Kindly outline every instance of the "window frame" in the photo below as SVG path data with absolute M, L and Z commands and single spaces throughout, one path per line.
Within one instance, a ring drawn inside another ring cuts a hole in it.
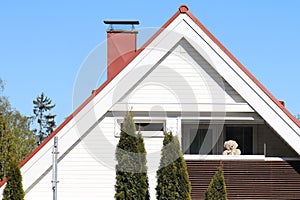
M 238 144 L 238 149 L 240 149 L 241 151 L 241 155 L 254 155 L 257 153 L 255 152 L 256 146 L 256 142 L 255 144 L 256 138 L 256 127 L 254 125 L 248 124 L 243 125 L 241 124 L 226 124 L 224 128 L 223 140 L 224 142 L 230 139 L 232 140 L 232 138 L 228 138 L 227 140 L 227 128 L 251 128 L 252 130 L 252 145 L 251 154 L 245 154 L 244 150 L 243 152 L 244 147 L 241 146 L 244 144 L 242 144 L 237 141 L 236 141 Z
M 213 144 L 214 144 L 214 132 L 215 127 L 210 127 L 209 125 L 205 124 L 197 124 L 185 123 L 187 124 L 182 124 L 183 130 L 182 128 L 181 143 L 181 147 L 184 155 L 213 155 L 215 151 L 214 148 L 215 148 Z M 211 147 L 212 145 L 210 152 L 209 152 L 206 154 L 200 154 L 200 152 L 197 154 L 191 153 L 190 148 L 192 141 L 189 145 L 185 143 L 187 142 L 185 141 L 190 141 L 190 131 L 194 129 L 202 130 L 206 129 L 208 135 L 210 131 L 211 136 L 210 141 L 211 139 Z M 186 134 L 188 135 L 185 135 Z
M 162 138 L 164 137 L 164 133 L 166 129 L 166 119 L 157 119 L 153 120 L 145 119 L 134 118 L 134 123 L 149 123 L 147 124 L 156 123 L 162 123 L 163 125 L 163 131 L 140 131 L 142 135 L 143 138 Z M 120 136 L 121 130 L 121 124 L 122 124 L 124 120 L 123 118 L 121 119 L 116 119 L 114 128 L 115 126 L 114 136 L 117 138 L 121 137 Z M 136 133 L 138 133 L 138 130 L 136 130 Z

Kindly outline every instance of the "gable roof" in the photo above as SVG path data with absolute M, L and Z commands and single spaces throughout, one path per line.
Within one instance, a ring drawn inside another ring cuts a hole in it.
M 67 133 L 74 136 L 74 140 L 69 141 L 68 145 L 71 146 L 74 141 L 83 134 L 79 133 L 73 133 L 76 126 L 84 126 L 84 133 L 88 131 L 89 127 L 92 127 L 93 123 L 87 124 L 82 123 L 82 119 L 91 115 L 92 109 L 98 105 L 104 98 L 108 99 L 111 98 L 111 91 L 114 87 L 121 79 L 125 75 L 140 61 L 146 58 L 150 55 L 152 48 L 151 44 L 161 42 L 155 40 L 159 37 L 163 37 L 164 30 L 169 28 L 176 20 L 181 20 L 183 19 L 189 21 L 186 23 L 194 23 L 195 27 L 196 28 L 203 32 L 204 36 L 209 40 L 208 44 L 228 65 L 233 65 L 232 70 L 235 70 L 239 75 L 252 81 L 253 82 L 247 84 L 253 89 L 258 88 L 257 95 L 263 95 L 267 97 L 261 100 L 266 104 L 272 103 L 274 104 L 270 109 L 270 113 L 274 112 L 278 113 L 278 118 L 285 122 L 288 125 L 281 128 L 286 128 L 290 127 L 292 133 L 296 133 L 289 139 L 284 137 L 287 135 L 281 135 L 294 150 L 300 155 L 300 148 L 296 145 L 300 138 L 300 123 L 276 98 L 251 74 L 227 49 L 207 30 L 189 10 L 186 5 L 182 5 L 176 13 L 137 51 L 131 60 L 130 60 L 122 66 L 122 70 L 111 79 L 106 81 L 85 100 L 69 117 L 26 158 L 20 163 L 20 167 L 24 167 L 28 163 L 40 152 L 40 157 L 53 145 L 49 143 L 55 136 L 61 133 L 60 137 L 66 137 Z M 110 107 L 113 102 L 111 102 L 105 107 L 104 105 L 103 112 L 97 113 L 96 119 L 101 118 Z M 277 122 L 270 119 L 270 122 L 267 120 L 270 125 Z M 4 179 L 0 184 L 1 188 L 5 183 Z M 34 162 L 30 164 L 33 165 L 39 158 L 36 158 Z M 151 66 L 149 68 L 145 68 L 145 71 L 149 70 Z M 23 169 L 27 172 L 30 167 L 27 169 Z M 179 19 L 181 15 L 183 18 Z M 181 38 L 177 38 L 178 41 Z M 70 130 L 73 130 L 72 134 Z M 172 42 L 169 47 L 173 44 Z

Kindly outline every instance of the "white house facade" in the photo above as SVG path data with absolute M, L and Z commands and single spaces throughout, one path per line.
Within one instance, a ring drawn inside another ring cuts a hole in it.
M 192 185 L 192 199 L 202 199 L 203 191 L 208 185 L 210 178 L 205 176 L 205 170 L 211 176 L 220 160 L 224 162 L 225 177 L 228 182 L 239 173 L 238 169 L 246 170 L 245 166 L 251 166 L 255 173 L 248 183 L 227 186 L 229 199 L 254 199 L 255 188 L 249 191 L 245 189 L 250 183 L 259 184 L 254 181 L 263 176 L 262 185 L 268 185 L 257 199 L 274 199 L 274 194 L 283 199 L 300 198 L 300 124 L 286 109 L 282 103 L 273 96 L 243 67 L 191 13 L 187 6 L 183 5 L 144 46 L 136 50 L 133 43 L 131 47 L 121 42 L 135 41 L 137 31 L 108 30 L 108 47 L 108 51 L 117 54 L 108 59 L 108 80 L 99 88 L 72 114 L 27 158 L 21 164 L 21 169 L 26 200 L 45 199 L 52 199 L 52 162 L 53 140 L 56 135 L 58 139 L 58 199 L 68 200 L 95 199 L 114 199 L 115 171 L 115 150 L 118 140 L 124 114 L 129 110 L 133 111 L 135 123 L 141 126 L 147 152 L 148 171 L 151 199 L 155 199 L 156 175 L 162 146 L 163 132 L 169 130 L 178 135 L 185 158 L 187 162 Z M 240 156 L 223 156 L 224 142 L 231 139 L 237 141 L 241 152 Z M 278 173 L 276 166 L 283 166 L 293 177 L 293 184 L 289 185 L 284 181 L 291 180 L 288 175 L 273 179 Z M 238 190 L 245 195 L 238 196 L 234 187 L 243 187 L 245 190 Z M 0 199 L 5 185 L 4 180 L 0 185 Z M 274 174 L 268 174 L 272 168 Z M 246 176 L 251 178 L 251 173 Z M 212 169 L 204 169 L 208 166 Z

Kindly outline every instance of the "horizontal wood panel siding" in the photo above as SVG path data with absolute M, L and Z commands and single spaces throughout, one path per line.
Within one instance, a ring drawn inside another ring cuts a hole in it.
M 115 191 L 114 187 L 115 183 L 115 167 L 116 163 L 115 158 L 115 153 L 117 142 L 120 139 L 114 136 L 115 121 L 113 117 L 106 117 L 58 163 L 58 198 L 66 200 L 99 199 L 114 199 L 114 195 Z M 156 171 L 159 165 L 160 157 L 160 152 L 162 145 L 163 138 L 145 138 L 145 147 L 147 152 L 149 184 L 151 185 L 150 190 L 151 195 L 155 200 Z M 40 179 L 32 189 L 24 188 L 27 192 L 25 198 L 27 200 L 38 200 L 42 198 L 46 200 L 52 200 L 52 172 L 51 170 L 43 176 Z M 174 126 L 172 119 L 169 123 Z
M 179 43 L 177 47 L 151 72 L 148 75 L 145 79 L 140 82 L 136 88 L 119 102 L 122 104 L 126 103 L 135 104 L 144 103 L 155 104 L 159 103 L 164 104 L 239 104 L 246 104 L 245 100 L 226 82 L 222 78 L 208 63 L 204 58 L 195 51 L 187 41 L 183 39 Z
M 300 199 L 300 161 L 241 161 L 232 160 L 228 161 L 222 161 L 224 170 L 224 174 L 227 188 L 228 199 L 236 199 L 240 200 L 243 199 Z M 198 200 L 203 199 L 203 196 L 216 170 L 219 165 L 220 161 L 214 161 L 188 160 L 186 161 L 192 186 L 192 200 Z
M 70 199 L 113 199 L 114 194 L 115 174 L 114 166 L 116 162 L 114 158 L 115 146 L 117 144 L 117 140 L 114 136 L 114 120 L 111 118 L 105 118 L 82 140 L 58 163 L 58 198 L 67 200 Z M 52 172 L 50 171 L 34 188 L 26 194 L 25 199 L 35 200 L 36 199 L 52 199 L 52 191 L 51 186 Z

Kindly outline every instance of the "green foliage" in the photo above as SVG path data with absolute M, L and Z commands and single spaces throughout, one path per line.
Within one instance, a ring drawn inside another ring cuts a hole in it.
M 41 95 L 36 98 L 36 100 L 33 100 L 34 107 L 33 112 L 35 116 L 33 117 L 36 119 L 39 126 L 39 130 L 36 129 L 34 130 L 37 136 L 37 143 L 39 144 L 47 137 L 51 134 L 56 126 L 55 117 L 56 115 L 49 113 L 55 106 L 55 104 L 52 104 L 52 100 L 46 96 L 42 92 Z
M 8 99 L 8 98 L 2 95 L 2 91 L 5 89 L 0 78 L 0 140 L 0 180 L 2 180 L 6 175 L 10 159 L 15 159 L 17 163 L 20 163 L 23 159 L 29 155 L 36 146 L 33 133 L 30 129 L 30 125 L 31 121 L 28 117 L 22 116 L 19 112 L 12 108 Z M 11 149 L 12 146 L 15 146 L 15 148 Z
M 209 186 L 206 192 L 205 191 L 204 199 L 207 200 L 226 200 L 227 198 L 226 187 L 222 164 L 221 163 L 211 181 Z
M 25 194 L 22 185 L 22 178 L 20 170 L 18 165 L 36 146 L 33 133 L 30 129 L 30 125 L 31 121 L 28 117 L 22 116 L 19 112 L 12 108 L 9 101 L 7 97 L 3 96 L 4 85 L 0 78 L 0 153 L 0 181 L 5 177 L 7 178 L 6 186 L 3 192 L 3 200 L 23 200 Z
M 157 180 L 156 195 L 158 200 L 181 199 L 187 200 L 191 199 L 190 195 L 191 189 L 189 178 L 185 161 L 182 154 L 179 142 L 177 136 L 173 136 L 171 132 L 169 133 L 165 133 L 163 143 L 163 147 L 161 151 L 161 155 L 160 166 L 157 172 Z
M 139 171 L 136 175 L 138 176 L 139 183 L 138 188 L 139 186 L 138 191 L 140 191 L 142 195 L 143 199 L 147 200 L 150 199 L 150 196 L 148 188 L 149 188 L 149 185 L 147 173 L 147 166 L 146 151 L 143 138 L 140 132 L 139 133 L 137 136 L 137 140 L 138 150 L 139 162 L 137 163 L 141 166 L 139 166 Z
M 1 163 L 0 164 L 1 168 L 0 175 L 1 181 L 6 175 L 6 173 L 9 166 L 9 160 L 11 155 L 11 151 L 10 146 L 13 142 L 12 143 L 13 138 L 11 133 L 10 135 L 10 129 L 9 125 L 6 120 L 6 118 L 2 115 L 4 114 L 0 114 L 0 152 L 1 150 L 0 159 Z
M 3 192 L 3 200 L 23 200 L 25 195 L 22 184 L 22 177 L 21 173 L 17 160 L 12 159 L 11 161 L 10 159 L 9 166 L 7 172 L 7 180 L 6 185 Z
M 118 145 L 116 151 L 116 161 L 117 159 L 116 172 L 115 199 L 121 200 L 126 199 L 131 199 L 142 200 L 150 198 L 148 188 L 148 182 L 146 162 L 146 152 L 143 139 L 140 134 L 136 134 L 136 130 L 135 125 L 133 119 L 133 112 L 128 112 L 124 118 L 123 124 Z

